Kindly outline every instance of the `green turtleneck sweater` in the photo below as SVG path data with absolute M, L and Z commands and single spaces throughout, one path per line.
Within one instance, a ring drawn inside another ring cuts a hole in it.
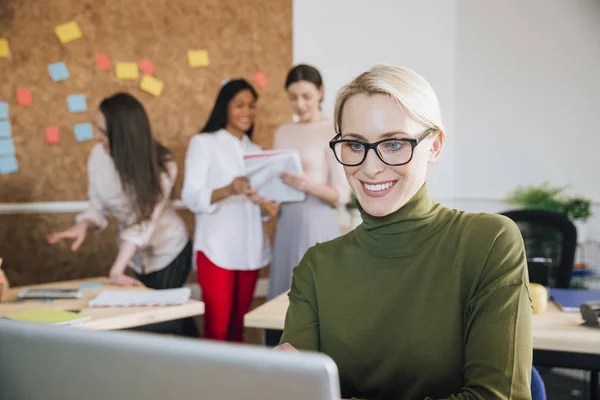
M 409 202 L 396 212 L 384 217 L 373 217 L 361 210 L 363 223 L 348 235 L 312 247 L 295 270 L 282 343 L 288 342 L 301 350 L 321 351 L 333 358 L 339 370 L 343 398 L 404 400 L 427 399 L 530 399 L 530 377 L 532 361 L 531 307 L 525 252 L 520 232 L 512 221 L 499 215 L 474 214 L 448 209 L 432 201 L 424 186 Z

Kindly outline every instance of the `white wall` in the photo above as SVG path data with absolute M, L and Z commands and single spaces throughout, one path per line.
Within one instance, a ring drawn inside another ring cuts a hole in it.
M 518 184 L 540 183 L 546 179 L 557 185 L 570 185 L 570 193 L 591 197 L 595 202 L 595 216 L 590 223 L 590 234 L 600 239 L 600 180 L 597 176 L 600 164 L 596 155 L 600 146 L 600 0 L 507 0 L 500 2 L 473 0 L 376 0 L 368 3 L 361 0 L 296 0 L 294 4 L 294 63 L 311 63 L 323 72 L 326 88 L 325 111 L 331 116 L 335 95 L 341 85 L 379 61 L 411 67 L 428 79 L 438 94 L 447 128 L 448 138 L 442 163 L 434 167 L 429 184 L 434 198 L 448 205 L 469 210 L 498 212 L 507 209 L 501 199 Z
M 427 79 L 435 89 L 442 107 L 444 122 L 450 136 L 454 130 L 455 76 L 455 14 L 456 6 L 454 0 L 376 0 L 369 2 L 361 0 L 296 0 L 294 4 L 294 18 L 293 42 L 294 63 L 306 63 L 314 65 L 322 72 L 325 86 L 324 112 L 332 117 L 336 93 L 341 86 L 377 62 L 402 65 L 417 71 Z M 449 197 L 453 194 L 451 144 L 445 153 L 441 164 L 434 169 L 429 184 L 432 193 L 440 197 Z

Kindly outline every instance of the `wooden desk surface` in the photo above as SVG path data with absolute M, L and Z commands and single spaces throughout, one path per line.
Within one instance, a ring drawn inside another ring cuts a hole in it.
M 111 330 L 124 329 L 200 315 L 204 314 L 204 303 L 190 299 L 186 304 L 179 306 L 157 307 L 126 307 L 88 308 L 88 302 L 102 291 L 107 289 L 116 290 L 126 288 L 110 285 L 108 278 L 103 277 L 83 280 L 58 282 L 24 287 L 16 287 L 9 290 L 8 298 L 0 306 L 0 317 L 9 314 L 38 309 L 80 310 L 81 316 L 88 316 L 92 318 L 86 322 L 70 325 L 78 328 L 96 330 Z M 83 290 L 83 298 L 74 300 L 54 300 L 50 302 L 45 302 L 30 300 L 19 302 L 11 302 L 17 300 L 17 294 L 24 289 L 38 287 L 53 287 L 76 288 L 83 283 L 102 283 L 101 289 Z M 144 288 L 138 288 L 135 290 L 151 290 Z
M 533 349 L 600 355 L 600 329 L 586 327 L 581 325 L 582 320 L 579 312 L 561 312 L 553 303 L 549 303 L 548 310 L 542 314 L 534 315 L 532 320 L 533 336 Z M 289 302 L 287 292 L 253 310 L 245 316 L 244 323 L 246 327 L 268 329 L 283 330 L 285 317 Z

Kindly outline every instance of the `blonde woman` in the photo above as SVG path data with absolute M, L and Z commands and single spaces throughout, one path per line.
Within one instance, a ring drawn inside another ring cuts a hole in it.
M 524 248 L 518 228 L 509 219 L 496 215 L 472 214 L 446 208 L 430 199 L 426 185 L 428 167 L 440 157 L 445 138 L 438 101 L 432 88 L 419 74 L 404 68 L 380 65 L 357 77 L 339 92 L 335 111 L 336 137 L 330 144 L 357 199 L 364 223 L 343 237 L 312 247 L 295 270 L 281 348 L 320 351 L 332 357 L 338 365 L 343 397 L 366 399 L 529 399 L 532 355 L 531 318 L 532 313 Z

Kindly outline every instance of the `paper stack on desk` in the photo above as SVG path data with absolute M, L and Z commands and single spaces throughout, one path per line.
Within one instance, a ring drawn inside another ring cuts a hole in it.
M 248 154 L 244 156 L 246 171 L 246 175 L 252 188 L 256 190 L 259 195 L 277 203 L 294 202 L 304 201 L 306 194 L 303 192 L 295 189 L 285 184 L 280 177 L 283 172 L 292 172 L 298 174 L 303 174 L 299 153 L 294 150 L 272 150 L 258 153 Z
M 88 307 L 131 307 L 154 306 L 168 306 L 185 304 L 190 298 L 191 294 L 191 290 L 187 287 L 182 288 L 159 290 L 104 290 L 94 299 L 88 303 Z

